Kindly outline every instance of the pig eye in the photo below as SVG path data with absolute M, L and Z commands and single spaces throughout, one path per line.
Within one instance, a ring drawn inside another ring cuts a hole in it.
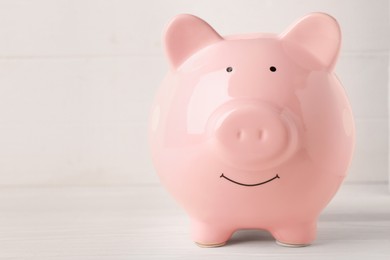
M 230 73 L 231 71 L 232 73 L 233 68 L 232 67 L 228 67 L 227 66 L 226 71 Z
M 271 72 L 275 72 L 276 71 L 276 67 L 272 66 L 269 68 Z

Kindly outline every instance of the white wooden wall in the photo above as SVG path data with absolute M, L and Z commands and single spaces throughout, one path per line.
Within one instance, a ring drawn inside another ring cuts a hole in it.
M 239 0 L 188 1 L 176 0 L 137 0 L 0 0 L 0 185 L 122 185 L 156 183 L 158 180 L 151 165 L 146 144 L 146 122 L 153 94 L 167 69 L 167 65 L 161 49 L 161 32 L 166 22 L 177 13 L 192 13 L 205 19 L 222 34 L 253 32 L 282 32 L 288 25 L 307 13 L 315 11 L 328 12 L 339 20 L 343 31 L 344 41 L 340 59 L 336 70 L 349 95 L 356 119 L 357 133 L 357 147 L 348 182 L 387 182 L 388 161 L 387 136 L 388 126 L 387 100 L 389 37 L 389 4 L 387 0 Z

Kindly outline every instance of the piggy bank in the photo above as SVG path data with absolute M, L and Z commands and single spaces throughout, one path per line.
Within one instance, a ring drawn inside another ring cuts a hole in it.
M 197 17 L 186 14 L 177 15 L 168 25 L 163 36 L 165 51 L 170 68 L 157 93 L 150 116 L 149 139 L 153 163 L 162 183 L 190 217 L 192 238 L 199 246 L 210 247 L 224 245 L 237 229 L 259 229 L 269 231 L 279 244 L 289 246 L 303 246 L 312 243 L 316 236 L 316 224 L 320 213 L 335 194 L 347 174 L 353 152 L 355 134 L 353 117 L 347 96 L 334 71 L 341 43 L 341 34 L 337 20 L 323 13 L 312 13 L 302 18 L 281 34 L 262 33 L 227 36 L 221 36 L 209 24 Z

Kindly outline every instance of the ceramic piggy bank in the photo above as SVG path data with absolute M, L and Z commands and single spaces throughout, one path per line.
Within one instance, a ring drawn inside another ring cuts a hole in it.
M 335 19 L 323 13 L 313 13 L 304 17 L 281 34 L 251 34 L 228 36 L 221 36 L 209 24 L 197 17 L 185 14 L 176 16 L 167 26 L 163 40 L 170 69 L 156 96 L 150 119 L 149 138 L 153 162 L 162 183 L 189 215 L 192 228 L 192 238 L 199 245 L 207 247 L 224 245 L 235 231 L 241 229 L 260 229 L 269 231 L 279 244 L 293 246 L 309 245 L 316 238 L 316 224 L 318 216 L 337 191 L 347 173 L 353 152 L 355 131 L 352 113 L 345 91 L 333 71 L 339 53 L 341 40 L 340 29 Z

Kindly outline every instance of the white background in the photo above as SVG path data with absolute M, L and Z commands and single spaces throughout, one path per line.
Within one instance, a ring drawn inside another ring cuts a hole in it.
M 316 0 L 242 0 L 238 1 L 222 0 L 205 1 L 153 0 L 136 1 L 114 0 L 0 0 L 0 185 L 42 186 L 85 185 L 134 185 L 159 183 L 148 155 L 146 128 L 148 114 L 153 95 L 168 67 L 161 46 L 161 32 L 168 21 L 177 13 L 191 13 L 206 19 L 221 35 L 250 32 L 280 32 L 303 15 L 315 11 L 327 12 L 339 20 L 343 33 L 343 45 L 336 72 L 343 83 L 350 98 L 356 120 L 357 134 L 356 152 L 347 182 L 386 182 L 388 178 L 388 93 L 389 19 L 389 2 L 385 0 Z

